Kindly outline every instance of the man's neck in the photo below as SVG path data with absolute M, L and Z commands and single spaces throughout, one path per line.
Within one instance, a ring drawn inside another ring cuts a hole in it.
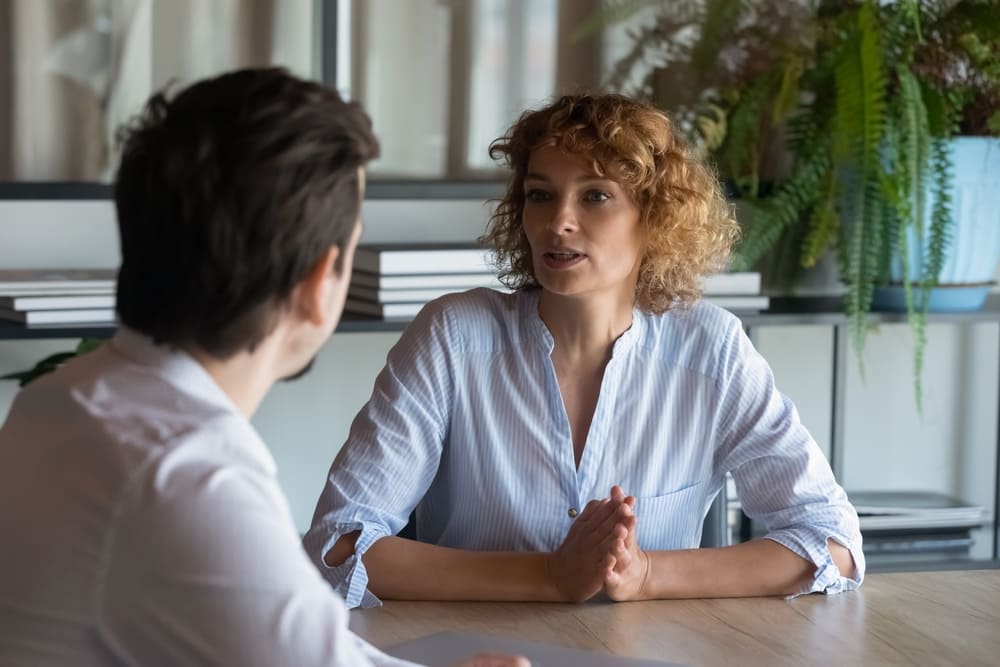
M 200 364 L 247 419 L 251 418 L 274 382 L 274 372 L 269 347 L 263 343 L 252 352 L 242 351 L 227 359 L 221 360 L 198 349 L 190 349 L 186 351 Z

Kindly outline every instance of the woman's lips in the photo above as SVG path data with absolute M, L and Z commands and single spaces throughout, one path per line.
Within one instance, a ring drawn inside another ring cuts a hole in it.
M 543 260 L 546 266 L 553 269 L 563 269 L 571 267 L 584 260 L 585 256 L 581 253 L 570 251 L 553 251 L 543 253 Z

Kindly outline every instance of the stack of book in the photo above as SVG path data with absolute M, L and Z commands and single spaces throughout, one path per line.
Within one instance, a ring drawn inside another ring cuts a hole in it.
M 761 277 L 759 272 L 730 272 L 711 275 L 706 277 L 703 283 L 703 299 L 725 309 L 738 312 L 749 312 L 765 310 L 769 307 L 769 297 L 761 293 Z
M 115 291 L 116 271 L 111 269 L 0 269 L 0 320 L 16 322 L 29 326 L 43 325 L 86 325 L 105 326 L 115 322 Z
M 499 281 L 491 263 L 489 250 L 481 246 L 467 243 L 437 244 L 412 244 L 360 244 L 354 256 L 354 266 L 345 309 L 350 313 L 389 319 L 413 318 L 428 301 L 448 293 L 465 291 L 477 287 L 488 287 L 500 290 L 507 290 Z
M 870 491 L 849 493 L 849 497 L 858 511 L 863 538 L 863 546 L 868 562 L 898 562 L 969 558 L 974 541 L 972 531 L 991 519 L 985 508 L 942 494 L 923 491 Z
M 447 293 L 483 287 L 507 291 L 497 278 L 488 249 L 474 244 L 418 244 L 363 244 L 358 247 L 354 260 L 354 267 L 345 310 L 350 313 L 387 319 L 413 318 L 428 301 Z M 761 275 L 756 272 L 731 272 L 708 276 L 703 283 L 704 299 L 721 307 L 735 311 L 758 311 L 768 308 L 769 298 L 761 293 Z

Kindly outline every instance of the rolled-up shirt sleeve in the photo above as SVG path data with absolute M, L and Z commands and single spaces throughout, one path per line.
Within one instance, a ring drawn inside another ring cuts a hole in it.
M 353 521 L 328 524 L 313 524 L 304 540 L 305 548 L 323 576 L 344 600 L 348 608 L 377 606 L 382 603 L 368 588 L 368 574 L 361 558 L 375 541 L 388 535 L 395 534 L 378 522 Z M 341 536 L 360 531 L 353 554 L 339 565 L 331 566 L 326 563 L 325 556 Z
M 765 525 L 767 538 L 781 544 L 815 566 L 813 580 L 799 594 L 814 592 L 836 593 L 857 588 L 863 579 L 865 566 L 858 515 L 844 490 L 836 480 L 829 464 L 816 442 L 802 423 L 792 402 L 777 390 L 771 370 L 739 327 L 735 326 L 723 351 L 718 420 L 721 437 L 716 456 L 716 468 L 720 474 L 731 470 L 744 513 Z M 855 578 L 843 577 L 833 561 L 828 546 L 829 539 L 846 547 L 854 558 Z
M 349 436 L 332 464 L 310 527 L 302 543 L 321 573 L 351 608 L 376 606 L 381 603 L 368 587 L 368 574 L 361 558 L 378 539 L 400 533 L 437 473 L 447 432 L 453 396 L 453 357 L 461 349 L 446 308 L 433 301 L 423 309 L 389 353 L 386 365 L 377 377 L 371 397 L 353 421 Z M 330 567 L 324 557 L 342 536 L 360 531 L 353 553 L 345 562 Z

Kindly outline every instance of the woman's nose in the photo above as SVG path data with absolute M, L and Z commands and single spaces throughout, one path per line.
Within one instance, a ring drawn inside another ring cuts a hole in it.
M 554 233 L 563 234 L 575 231 L 578 225 L 578 217 L 577 212 L 571 204 L 566 202 L 559 202 L 556 207 L 549 223 L 549 227 Z

